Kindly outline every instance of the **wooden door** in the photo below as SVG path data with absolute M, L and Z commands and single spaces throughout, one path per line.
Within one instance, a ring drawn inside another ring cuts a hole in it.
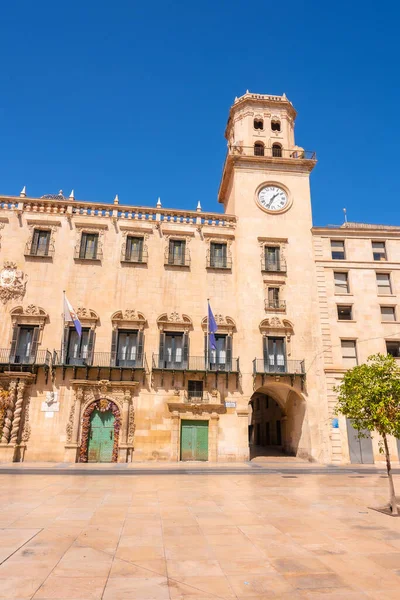
M 183 420 L 181 424 L 181 460 L 185 461 L 189 460 L 208 461 L 208 421 L 193 421 Z
M 88 462 L 112 462 L 112 455 L 114 443 L 114 424 L 115 418 L 111 411 L 101 412 L 96 410 L 91 414 L 90 424 L 90 428 L 88 448 Z

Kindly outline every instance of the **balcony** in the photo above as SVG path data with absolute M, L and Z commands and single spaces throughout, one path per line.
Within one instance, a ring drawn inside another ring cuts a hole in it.
M 267 260 L 263 257 L 262 256 L 261 263 L 261 270 L 264 272 L 276 272 L 285 273 L 287 272 L 286 261 L 283 259 L 272 261 L 274 260 Z
M 97 369 L 99 377 L 101 369 L 107 369 L 109 372 L 109 376 L 111 376 L 111 370 L 118 370 L 120 373 L 120 378 L 122 381 L 122 370 L 129 370 L 142 370 L 144 373 L 148 371 L 145 354 L 134 359 L 128 359 L 117 356 L 113 353 L 107 352 L 96 352 L 89 354 L 82 354 L 78 356 L 72 356 L 67 354 L 64 358 L 62 351 L 54 353 L 53 362 L 53 367 L 63 367 L 63 377 L 64 379 L 66 369 L 72 367 L 76 373 L 77 369 L 85 368 L 88 376 L 89 369 Z
M 265 299 L 265 310 L 268 311 L 274 311 L 285 312 L 286 310 L 286 302 L 283 300 L 275 300 Z
M 201 371 L 219 373 L 217 372 L 228 373 L 232 372 L 234 373 L 239 372 L 239 358 L 233 358 L 228 362 L 209 363 L 208 366 L 204 355 L 202 356 L 190 356 L 188 360 L 174 361 L 168 360 L 158 354 L 153 354 L 152 361 L 152 369 L 155 370 L 178 371 Z
M 305 150 L 301 148 L 289 149 L 285 149 L 280 147 L 252 146 L 243 146 L 238 142 L 229 146 L 228 154 L 233 155 L 251 156 L 255 157 L 288 159 L 305 160 L 317 161 L 316 152 Z
M 187 248 L 180 254 L 175 254 L 170 252 L 169 248 L 167 248 L 164 255 L 164 265 L 171 267 L 186 267 L 186 268 L 190 267 L 190 253 Z
M 204 403 L 210 403 L 210 395 L 208 391 L 204 390 L 202 392 L 194 391 L 183 390 L 184 394 L 184 402 L 187 403 L 197 404 Z
M 232 270 L 232 257 L 230 256 L 222 257 L 214 255 L 208 251 L 207 256 L 206 268 L 209 269 L 228 270 Z
M 259 359 L 255 358 L 253 361 L 253 380 L 255 381 L 257 376 L 262 375 L 262 385 L 264 385 L 265 376 L 273 376 L 275 377 L 286 376 L 290 377 L 292 386 L 294 385 L 295 378 L 299 375 L 301 382 L 301 387 L 303 388 L 306 375 L 305 368 L 305 360 L 289 360 L 279 357 Z
M 50 351 L 46 349 L 38 349 L 35 354 L 25 355 L 12 354 L 9 348 L 6 349 L 0 349 L 0 372 L 9 371 L 30 372 L 36 374 L 39 368 L 45 369 L 46 379 L 47 384 L 48 373 L 52 365 L 52 356 Z

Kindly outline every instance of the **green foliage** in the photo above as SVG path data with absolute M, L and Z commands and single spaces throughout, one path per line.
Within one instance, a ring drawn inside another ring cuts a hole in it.
M 360 437 L 367 437 L 360 431 L 365 430 L 372 431 L 376 430 L 381 436 L 390 435 L 400 438 L 400 370 L 395 359 L 389 355 L 377 354 L 369 357 L 367 363 L 357 366 L 346 372 L 340 385 L 334 390 L 338 392 L 338 401 L 334 414 L 342 413 L 345 417 L 352 419 L 354 428 L 358 430 Z

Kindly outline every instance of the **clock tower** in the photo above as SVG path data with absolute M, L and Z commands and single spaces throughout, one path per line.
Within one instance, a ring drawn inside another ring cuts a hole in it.
M 317 314 L 317 296 L 311 232 L 312 222 L 309 176 L 316 163 L 316 155 L 295 144 L 294 131 L 296 112 L 288 97 L 247 93 L 236 100 L 231 108 L 225 133 L 228 149 L 219 191 L 219 202 L 223 203 L 225 213 L 236 215 L 238 220 L 235 235 L 235 279 L 237 319 L 243 328 L 238 334 L 240 344 L 239 353 L 245 360 L 245 364 L 253 364 L 253 373 L 243 373 L 243 392 L 248 403 L 249 432 L 255 437 L 254 410 L 255 398 L 263 396 L 276 404 L 281 412 L 282 445 L 288 453 L 324 461 L 329 451 L 325 433 L 327 422 L 326 404 L 319 369 L 320 335 Z M 268 423 L 261 423 L 261 432 Z

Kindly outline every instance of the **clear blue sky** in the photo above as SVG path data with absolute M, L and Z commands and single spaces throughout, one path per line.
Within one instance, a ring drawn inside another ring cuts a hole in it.
M 61 2 L 37 1 L 4 2 L 1 15 L 0 170 L 0 193 L 14 195 L 26 184 L 28 195 L 36 196 L 74 188 L 77 199 L 110 202 L 118 192 L 121 203 L 154 206 L 159 195 L 165 207 L 194 208 L 199 199 L 204 210 L 222 210 L 216 199 L 226 146 L 223 135 L 229 108 L 234 98 L 247 91 L 276 94 L 286 93 L 298 112 L 295 140 L 305 148 L 317 151 L 319 162 L 312 176 L 314 224 L 341 224 L 345 205 L 350 220 L 400 224 L 399 201 L 399 94 L 400 54 L 399 29 L 400 9 L 397 2 L 260 1 L 144 2 L 127 1 L 105 2 Z

